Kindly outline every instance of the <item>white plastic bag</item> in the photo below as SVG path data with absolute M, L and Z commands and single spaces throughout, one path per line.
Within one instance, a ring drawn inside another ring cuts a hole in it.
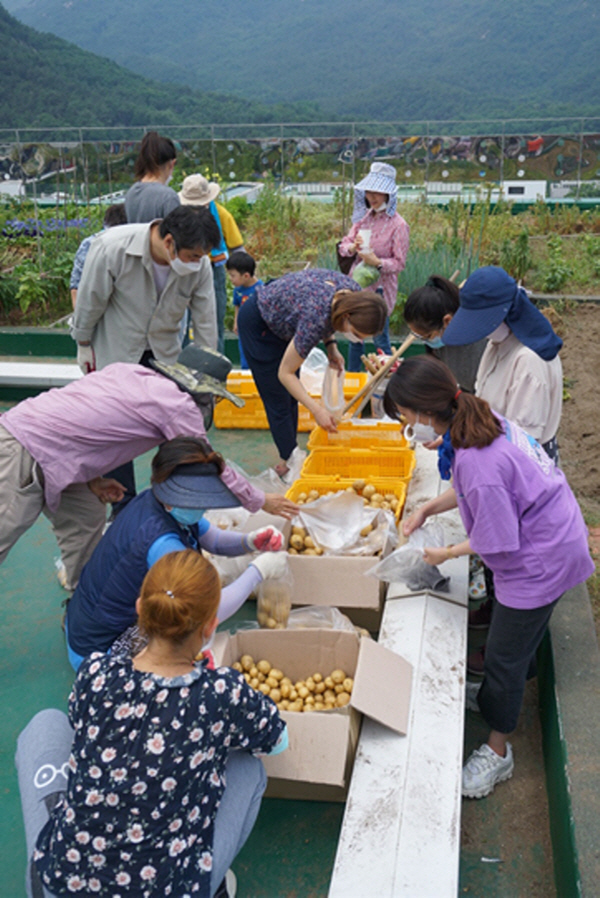
M 427 547 L 440 547 L 445 544 L 443 526 L 437 522 L 430 522 L 414 531 L 409 537 L 407 542 L 391 553 L 384 559 L 365 573 L 378 579 L 388 582 L 402 581 L 410 585 L 421 576 L 427 581 L 427 585 L 431 585 L 431 570 L 438 570 L 426 564 L 423 558 L 423 550 Z M 441 575 L 441 580 L 448 580 Z
M 313 502 L 300 506 L 301 510 L 294 522 L 306 530 L 317 546 L 322 548 L 325 555 L 373 555 L 389 544 L 393 545 L 397 544 L 398 536 L 393 513 L 364 505 L 362 498 L 353 492 L 343 491 L 331 496 L 323 496 Z M 369 533 L 363 532 L 368 528 Z
M 306 606 L 291 611 L 288 620 L 287 629 L 305 629 L 309 628 L 343 630 L 354 632 L 356 628 L 347 616 L 341 613 L 338 608 L 327 606 Z
M 345 404 L 344 391 L 344 384 L 345 372 L 343 368 L 339 371 L 328 364 L 325 373 L 322 388 L 322 401 L 327 411 L 335 417 L 340 417 Z
M 310 352 L 300 368 L 300 379 L 302 384 L 309 394 L 320 397 L 322 385 L 326 370 L 329 366 L 327 355 L 320 349 L 315 346 Z

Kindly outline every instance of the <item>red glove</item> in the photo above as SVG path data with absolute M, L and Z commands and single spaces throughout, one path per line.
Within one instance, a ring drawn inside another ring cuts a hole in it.
M 251 551 L 268 552 L 272 552 L 281 550 L 283 546 L 283 536 L 281 532 L 274 527 L 270 526 L 252 532 L 246 535 L 248 546 Z

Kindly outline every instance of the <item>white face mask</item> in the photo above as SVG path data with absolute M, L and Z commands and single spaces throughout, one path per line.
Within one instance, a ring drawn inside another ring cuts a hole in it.
M 498 343 L 503 342 L 507 338 L 510 333 L 510 329 L 507 324 L 503 321 L 492 333 L 488 335 L 488 339 L 493 343 Z
M 431 424 L 425 424 L 419 421 L 419 416 L 417 413 L 417 420 L 413 425 L 407 424 L 404 432 L 407 440 L 422 443 L 431 442 L 435 441 L 439 436 Z
M 364 343 L 363 338 L 359 337 L 355 334 L 348 328 L 342 331 L 343 336 L 347 338 L 349 342 L 354 343 Z
M 177 275 L 181 276 L 185 276 L 199 271 L 201 266 L 201 261 L 193 262 L 183 262 L 177 255 L 175 258 L 170 260 L 170 265 Z

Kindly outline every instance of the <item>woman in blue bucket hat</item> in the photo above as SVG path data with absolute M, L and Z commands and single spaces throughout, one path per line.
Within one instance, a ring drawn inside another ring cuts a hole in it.
M 389 334 L 389 318 L 396 304 L 398 288 L 398 274 L 405 267 L 409 244 L 410 225 L 396 212 L 397 198 L 396 171 L 392 165 L 381 162 L 373 162 L 369 172 L 354 188 L 354 209 L 352 218 L 353 224 L 349 232 L 340 243 L 338 249 L 340 255 L 350 257 L 356 254 L 356 259 L 350 271 L 351 277 L 361 262 L 378 270 L 381 275 L 371 286 L 372 290 L 380 288 L 388 309 L 388 318 L 383 332 L 374 338 L 374 345 L 387 354 L 391 353 Z M 357 343 L 349 346 L 348 371 L 358 371 L 361 367 L 361 356 L 364 351 L 364 344 Z

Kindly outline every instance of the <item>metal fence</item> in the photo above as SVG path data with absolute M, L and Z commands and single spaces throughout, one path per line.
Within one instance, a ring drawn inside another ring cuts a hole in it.
M 444 193 L 444 185 L 468 184 L 503 185 L 508 181 L 534 181 L 563 186 L 563 194 L 578 197 L 594 191 L 593 181 L 600 178 L 600 118 L 577 119 L 501 120 L 405 122 L 351 122 L 195 125 L 153 129 L 169 135 L 178 147 L 178 170 L 186 173 L 204 171 L 226 183 L 273 180 L 281 186 L 314 183 L 341 184 L 358 180 L 375 159 L 395 165 L 403 192 L 420 191 L 434 183 L 438 192 Z M 17 129 L 0 131 L 0 193 L 29 196 L 41 201 L 91 203 L 127 189 L 132 184 L 137 145 L 148 128 Z

